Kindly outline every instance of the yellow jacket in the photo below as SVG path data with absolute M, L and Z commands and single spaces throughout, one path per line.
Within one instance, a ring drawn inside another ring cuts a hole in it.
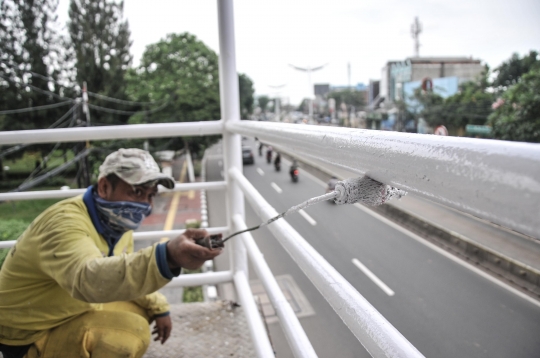
M 83 199 L 79 196 L 62 201 L 50 207 L 33 221 L 8 254 L 0 273 L 0 343 L 11 345 L 21 345 L 33 343 L 47 330 L 62 324 L 88 311 L 101 309 L 101 303 L 132 300 L 147 310 L 150 316 L 158 315 L 168 312 L 169 308 L 165 297 L 156 291 L 169 282 L 171 277 L 166 278 L 163 274 L 163 258 L 165 247 L 157 244 L 134 253 L 132 231 L 125 233 L 114 247 L 113 256 L 106 257 L 109 250 L 107 242 L 95 229 Z

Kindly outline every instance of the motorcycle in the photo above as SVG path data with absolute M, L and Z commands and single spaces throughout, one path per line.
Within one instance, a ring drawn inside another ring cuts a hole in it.
M 298 166 L 295 161 L 291 166 L 289 172 L 292 182 L 297 182 L 298 180 L 299 173 Z
M 268 149 L 267 150 L 266 157 L 268 165 L 269 164 L 271 164 L 272 160 L 272 151 L 271 147 Z
M 279 153 L 277 153 L 277 154 L 274 161 L 275 170 L 279 172 L 281 169 L 281 157 Z

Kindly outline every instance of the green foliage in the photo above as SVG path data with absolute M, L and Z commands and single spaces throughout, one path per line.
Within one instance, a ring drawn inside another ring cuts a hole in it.
M 7 241 L 16 240 L 24 231 L 28 227 L 29 223 L 25 221 L 21 220 L 14 220 L 12 219 L 8 220 L 2 219 L 0 222 L 0 241 Z M 0 249 L 0 270 L 10 249 L 6 248 L 4 249 Z
M 444 99 L 439 95 L 431 91 L 423 91 L 420 87 L 414 91 L 414 99 L 416 99 L 417 103 L 414 109 L 412 110 L 415 114 L 416 120 L 423 118 L 430 126 L 434 127 L 444 123 L 445 121 L 444 103 Z
M 492 125 L 494 137 L 499 139 L 517 141 L 536 142 L 540 142 L 540 68 L 537 68 L 522 76 L 518 82 L 507 90 L 502 96 L 502 103 L 489 118 L 490 124 Z
M 13 202 L 2 202 L 0 205 L 0 216 L 1 220 L 21 220 L 29 223 L 31 222 L 46 209 L 60 200 L 58 199 L 44 199 L 42 200 L 28 200 Z
M 520 58 L 518 53 L 514 53 L 510 59 L 504 62 L 498 67 L 495 70 L 497 76 L 493 82 L 493 86 L 496 88 L 506 88 L 516 84 L 523 75 L 529 72 L 533 69 L 540 69 L 540 60 L 538 57 L 538 52 L 531 50 L 528 55 L 523 56 L 523 58 Z
M 76 81 L 81 86 L 86 80 L 89 91 L 120 99 L 127 100 L 125 75 L 131 62 L 132 57 L 129 51 L 131 46 L 129 26 L 127 20 L 123 21 L 123 3 L 111 0 L 71 0 L 69 11 L 68 27 L 70 39 L 69 45 L 76 70 Z M 130 119 L 128 115 L 113 114 L 91 109 L 92 116 L 91 121 L 96 124 L 124 124 Z M 109 102 L 100 99 L 92 98 L 91 104 L 99 106 L 129 111 L 139 110 L 142 108 Z
M 365 106 L 364 93 L 362 92 L 352 90 L 348 89 L 344 89 L 346 90 L 333 91 L 328 94 L 328 98 L 334 98 L 336 102 L 336 106 L 339 107 L 342 103 L 346 103 L 347 107 L 354 106 L 357 110 Z
M 247 119 L 248 115 L 252 114 L 253 111 L 254 95 L 253 81 L 245 74 L 239 74 L 239 87 L 240 107 L 241 115 L 243 119 Z
M 194 36 L 187 33 L 180 34 L 170 34 L 164 39 L 155 44 L 149 45 L 143 55 L 140 67 L 127 72 L 128 93 L 131 98 L 138 101 L 169 101 L 169 105 L 163 110 L 148 116 L 142 114 L 131 116 L 129 123 L 153 123 L 199 121 L 216 120 L 220 117 L 218 58 L 217 54 Z M 168 149 L 181 149 L 187 144 L 193 150 L 197 152 L 216 141 L 216 137 L 185 137 L 181 140 L 172 141 Z M 165 140 L 150 140 L 153 147 L 163 144 Z
M 64 64 L 61 60 L 60 40 L 56 30 L 56 14 L 57 0 L 36 0 L 32 1 L 10 0 L 2 0 L 0 4 L 0 110 L 12 110 L 53 104 L 60 101 L 55 96 L 68 93 L 61 91 L 59 86 L 54 86 L 53 82 L 34 75 L 30 72 L 41 74 L 46 76 L 54 81 L 59 79 L 59 71 Z M 61 107 L 22 113 L 0 115 L 0 130 L 22 130 L 47 128 L 69 109 L 69 105 Z M 42 151 L 50 150 L 51 145 L 45 144 L 32 146 L 35 150 Z M 20 155 L 21 151 L 13 153 L 15 157 Z
M 201 286 L 195 286 L 193 287 L 184 287 L 183 296 L 183 302 L 203 302 L 204 298 Z M 183 274 L 201 273 L 201 269 L 195 270 L 190 270 L 184 269 L 183 268 L 182 273 Z

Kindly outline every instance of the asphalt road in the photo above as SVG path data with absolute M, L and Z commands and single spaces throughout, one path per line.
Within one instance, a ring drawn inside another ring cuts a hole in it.
M 329 203 L 322 203 L 304 210 L 307 215 L 294 215 L 285 219 L 320 253 L 373 305 L 408 339 L 427 357 L 540 357 L 540 306 L 524 299 L 430 248 L 355 206 L 339 206 Z M 316 315 L 299 319 L 320 357 L 363 357 L 367 354 L 327 303 L 267 230 L 264 228 L 253 233 L 274 275 L 291 274 L 315 310 Z M 256 155 L 255 165 L 244 167 L 244 174 L 274 208 L 280 212 L 311 197 L 323 194 L 325 189 L 318 180 L 301 172 L 299 183 L 292 183 L 288 175 L 287 161 L 282 160 L 282 171 L 278 173 L 263 158 L 258 156 L 254 142 L 248 142 Z M 209 195 L 209 213 L 211 226 L 222 224 L 211 220 L 224 221 L 222 206 L 224 201 Z M 278 325 L 272 324 L 270 330 L 279 357 L 290 357 Z M 207 164 L 207 180 L 221 180 L 221 169 L 217 149 Z M 246 203 L 246 218 L 248 227 L 260 222 Z M 358 267 L 366 268 L 380 280 L 379 285 Z

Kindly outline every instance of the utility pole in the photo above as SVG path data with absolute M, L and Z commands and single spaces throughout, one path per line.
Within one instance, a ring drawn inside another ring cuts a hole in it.
M 309 100 L 309 118 L 313 120 L 313 91 L 311 79 L 311 73 L 313 72 L 321 69 L 328 65 L 328 63 L 314 68 L 308 67 L 304 68 L 298 67 L 290 64 L 288 65 L 297 70 L 308 73 L 308 79 L 310 91 Z
M 84 80 L 83 84 L 82 97 L 83 111 L 85 115 L 86 121 L 86 126 L 90 128 L 91 121 L 89 108 L 88 103 L 87 83 Z M 84 183 L 85 187 L 90 186 L 90 171 L 88 159 L 88 155 L 81 159 L 82 171 L 84 179 Z M 88 140 L 86 142 L 86 149 L 90 149 L 90 144 Z
M 420 45 L 419 40 L 419 35 L 422 31 L 422 24 L 419 22 L 418 17 L 415 17 L 415 21 L 414 22 L 411 26 L 411 34 L 414 40 L 415 52 L 415 57 L 419 57 L 419 49 Z
M 348 64 L 348 89 L 351 90 L 351 66 L 349 61 Z

